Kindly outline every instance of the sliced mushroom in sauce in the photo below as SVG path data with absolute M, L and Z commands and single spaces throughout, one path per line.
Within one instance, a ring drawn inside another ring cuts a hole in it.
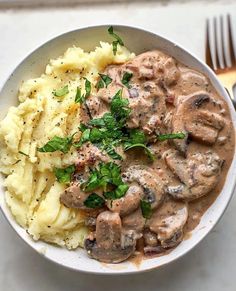
M 217 154 L 210 151 L 203 153 L 196 153 L 186 158 L 184 158 L 176 151 L 169 150 L 166 154 L 166 162 L 168 166 L 179 179 L 181 184 L 174 186 L 171 185 L 167 186 L 167 192 L 172 196 L 177 199 L 190 200 L 196 199 L 207 194 L 214 189 L 218 181 L 222 166 L 223 162 Z

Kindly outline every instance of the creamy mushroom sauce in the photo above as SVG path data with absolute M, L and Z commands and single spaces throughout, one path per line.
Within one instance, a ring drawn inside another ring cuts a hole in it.
M 86 217 L 86 222 L 92 231 L 85 241 L 85 248 L 91 257 L 100 261 L 108 263 L 117 263 L 123 261 L 140 252 L 146 256 L 166 253 L 179 244 L 189 232 L 195 228 L 205 211 L 214 201 L 222 188 L 233 157 L 235 136 L 228 106 L 222 97 L 218 95 L 206 76 L 181 64 L 171 57 L 159 51 L 149 51 L 138 56 L 125 64 L 107 67 L 103 73 L 109 76 L 113 80 L 107 87 L 99 90 L 95 96 L 89 96 L 82 111 L 82 123 L 88 122 L 89 118 L 97 118 L 109 111 L 109 103 L 119 88 L 123 90 L 123 97 L 128 99 L 131 112 L 126 124 L 127 128 L 139 128 L 145 133 L 149 140 L 149 148 L 154 153 L 155 159 L 152 163 L 142 149 L 135 149 L 124 152 L 122 148 L 118 149 L 123 158 L 120 163 L 122 180 L 130 186 L 124 197 L 112 201 L 106 201 L 106 206 L 99 209 L 89 209 L 83 204 L 88 194 L 81 190 L 81 176 L 88 176 L 88 167 L 96 166 L 100 162 L 107 162 L 111 160 L 108 155 L 90 143 L 84 144 L 78 152 L 77 174 L 71 184 L 61 196 L 61 202 L 68 207 L 75 207 L 83 210 Z M 151 204 L 152 214 L 151 219 L 144 219 L 139 203 L 142 198 Z M 186 138 L 161 141 L 157 140 L 156 136 L 163 134 L 184 132 Z M 125 72 L 133 73 L 128 88 L 121 81 Z M 96 191 L 101 197 L 103 192 Z

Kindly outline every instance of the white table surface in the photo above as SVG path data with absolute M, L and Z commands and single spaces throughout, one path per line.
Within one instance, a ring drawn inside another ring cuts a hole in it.
M 158 270 L 142 274 L 125 276 L 102 276 L 83 274 L 64 269 L 47 261 L 32 250 L 22 242 L 10 227 L 0 213 L 0 291 L 63 291 L 67 290 L 126 291 L 152 290 L 179 291 L 187 290 L 196 291 L 202 290 L 207 291 L 236 291 L 236 197 L 234 196 L 225 214 L 217 226 L 195 249 L 175 263 Z M 174 40 L 186 47 L 200 57 L 204 59 L 204 26 L 206 17 L 222 13 L 231 12 L 236 22 L 236 1 L 225 1 L 207 2 L 202 1 L 180 4 L 161 5 L 154 2 L 145 4 L 127 4 L 95 6 L 84 6 L 67 8 L 8 11 L 0 11 L 0 86 L 22 58 L 35 48 L 47 40 L 63 32 L 89 25 L 112 23 L 134 25 L 142 27 L 161 34 Z

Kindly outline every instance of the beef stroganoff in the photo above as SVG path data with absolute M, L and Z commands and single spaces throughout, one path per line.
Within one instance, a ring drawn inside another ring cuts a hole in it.
M 178 245 L 188 233 L 196 227 L 205 211 L 213 202 L 222 189 L 234 152 L 234 132 L 227 104 L 204 75 L 180 63 L 172 57 L 158 50 L 148 51 L 136 56 L 125 48 L 122 40 L 110 27 L 108 31 L 113 39 L 112 44 L 104 43 L 94 51 L 87 53 L 79 48 L 69 48 L 63 56 L 55 60 L 51 60 L 44 73 L 40 78 L 24 82 L 20 88 L 19 97 L 20 103 L 18 107 L 11 107 L 5 119 L 0 124 L 1 148 L 0 169 L 5 175 L 6 201 L 17 222 L 36 240 L 40 239 L 72 249 L 83 246 L 90 257 L 105 263 L 118 263 L 138 254 L 146 257 L 165 254 Z

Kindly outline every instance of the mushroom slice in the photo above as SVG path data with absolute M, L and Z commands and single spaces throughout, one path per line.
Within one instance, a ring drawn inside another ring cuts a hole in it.
M 122 175 L 123 179 L 128 182 L 132 182 L 135 181 L 142 187 L 144 194 L 143 196 L 146 201 L 150 202 L 152 210 L 158 207 L 162 201 L 165 195 L 164 184 L 164 182 L 152 168 L 145 166 L 138 165 L 134 165 L 134 166 L 129 167 L 127 171 Z
M 119 199 L 113 200 L 107 200 L 106 204 L 109 209 L 113 212 L 116 212 L 120 214 L 120 216 L 124 216 L 132 212 L 138 208 L 140 204 L 140 199 L 142 198 L 143 194 L 143 189 L 135 182 L 130 185 L 130 186 L 125 196 Z
M 60 198 L 60 202 L 69 208 L 73 208 L 86 209 L 86 207 L 84 204 L 84 202 L 88 196 L 88 193 L 83 192 L 80 187 L 80 183 L 78 182 L 72 182 L 71 186 L 65 189 L 65 191 L 61 194 Z
M 122 234 L 122 229 L 121 220 L 119 214 L 108 211 L 104 211 L 98 215 L 96 225 L 96 240 L 90 240 L 88 237 L 85 241 L 85 248 L 88 252 L 91 257 L 105 263 L 118 263 L 124 261 L 134 253 L 136 244 L 136 238 L 133 232 L 131 231 Z
M 187 220 L 188 216 L 188 207 L 186 203 L 174 201 L 175 200 L 168 200 L 159 208 L 154 212 L 148 224 L 151 231 L 157 234 L 157 237 L 160 242 L 162 247 L 166 248 L 170 248 L 175 246 L 182 240 L 183 234 L 183 228 Z
M 190 187 L 194 184 L 193 175 L 193 167 L 190 169 L 187 168 L 187 161 L 178 151 L 174 150 L 169 150 L 164 153 L 164 157 L 167 165 L 169 168 L 180 180 L 182 182 L 189 187 Z
M 145 246 L 152 247 L 150 248 L 157 247 L 158 245 L 158 243 L 157 234 L 151 231 L 149 230 L 151 229 L 145 229 L 143 233 L 143 235 Z
M 176 107 L 176 111 L 172 119 L 172 132 L 182 132 L 186 133 L 185 139 L 179 140 L 174 140 L 174 144 L 178 150 L 185 154 L 186 152 L 188 135 L 200 142 L 208 144 L 213 144 L 216 142 L 219 131 L 223 128 L 225 124 L 225 120 L 219 114 L 211 112 L 211 106 L 214 102 L 207 92 L 200 92 L 187 96 L 179 97 L 177 103 Z M 208 106 L 208 110 L 202 110 L 202 106 L 203 104 Z
M 197 153 L 190 156 L 185 159 L 176 151 L 169 150 L 165 155 L 165 159 L 168 166 L 180 180 L 182 183 L 176 186 L 167 186 L 166 190 L 169 194 L 175 198 L 180 199 L 189 200 L 193 200 L 205 195 L 215 188 L 218 182 L 218 178 L 221 172 L 223 162 L 216 153 L 209 151 L 205 153 Z

